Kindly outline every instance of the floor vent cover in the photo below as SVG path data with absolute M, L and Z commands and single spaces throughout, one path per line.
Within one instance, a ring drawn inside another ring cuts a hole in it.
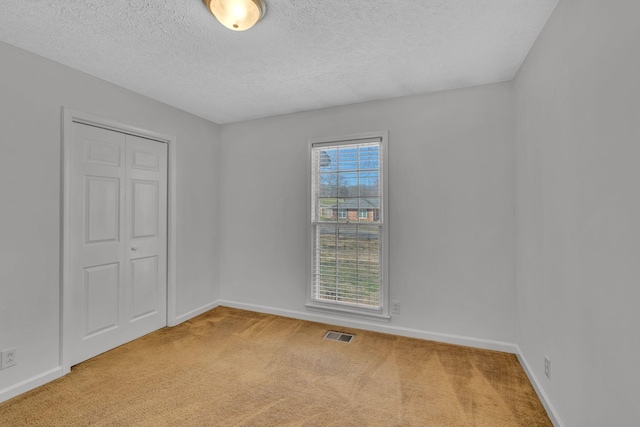
M 355 335 L 351 334 L 350 334 L 332 331 L 328 331 L 324 337 L 326 339 L 343 342 L 347 343 L 351 342 Z

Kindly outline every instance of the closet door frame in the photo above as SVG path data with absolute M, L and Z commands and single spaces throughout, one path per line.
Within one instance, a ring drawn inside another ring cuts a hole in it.
M 62 143 L 61 170 L 61 186 L 62 190 L 61 201 L 61 258 L 60 281 L 60 365 L 62 369 L 62 375 L 69 373 L 71 368 L 69 355 L 72 314 L 70 297 L 71 293 L 70 272 L 70 218 L 71 162 L 70 158 L 72 139 L 72 130 L 73 122 L 102 128 L 162 142 L 168 145 L 167 208 L 167 326 L 173 326 L 177 325 L 176 306 L 176 203 L 177 198 L 176 161 L 176 137 L 137 127 L 88 113 L 62 107 L 61 139 Z

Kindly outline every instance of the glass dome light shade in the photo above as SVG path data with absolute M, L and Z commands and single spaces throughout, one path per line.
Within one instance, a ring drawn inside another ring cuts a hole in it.
M 203 0 L 205 4 L 222 25 L 230 29 L 236 31 L 243 31 L 250 28 L 264 16 L 265 6 L 263 0 Z

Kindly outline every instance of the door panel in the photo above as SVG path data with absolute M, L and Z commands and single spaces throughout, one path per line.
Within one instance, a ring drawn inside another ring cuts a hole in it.
M 121 156 L 121 147 L 119 144 L 115 144 L 104 141 L 85 139 L 85 159 L 87 163 L 101 164 L 118 167 L 120 166 Z
M 135 169 L 143 170 L 158 171 L 160 160 L 158 155 L 159 154 L 151 151 L 145 151 L 141 149 L 134 150 L 132 151 L 133 157 L 132 168 Z
M 118 292 L 120 285 L 119 263 L 114 263 L 105 265 L 85 268 L 85 305 L 84 309 L 85 331 L 84 338 L 118 327 Z
M 127 222 L 125 226 L 128 251 L 127 292 L 128 310 L 128 320 L 138 328 L 149 328 L 153 330 L 166 325 L 166 291 L 167 225 L 167 154 L 166 145 L 133 136 L 127 135 L 126 158 L 128 172 L 127 183 L 128 190 L 126 212 Z
M 85 201 L 86 210 L 85 214 L 86 222 L 86 243 L 99 243 L 119 240 L 120 216 L 120 178 L 114 178 L 91 176 L 87 176 L 85 186 L 86 190 Z
M 157 312 L 158 282 L 158 256 L 149 257 L 136 259 L 131 261 L 132 273 L 132 315 L 131 320 L 134 321 L 144 316 L 155 314 Z
M 133 213 L 132 217 L 133 225 L 133 238 L 157 237 L 158 227 L 158 183 L 148 181 L 132 180 L 133 196 Z
M 70 360 L 73 365 L 166 325 L 167 189 L 167 145 L 162 143 L 74 122 L 71 152 L 70 213 L 70 283 L 72 321 L 70 347 Z

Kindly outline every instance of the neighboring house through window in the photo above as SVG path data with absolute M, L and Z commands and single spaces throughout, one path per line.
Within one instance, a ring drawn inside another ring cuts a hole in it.
M 387 132 L 381 132 L 338 138 L 325 138 L 310 140 L 311 166 L 310 186 L 311 210 L 310 235 L 311 254 L 310 283 L 310 295 L 307 307 L 314 309 L 338 311 L 366 317 L 388 318 L 387 241 L 386 164 Z

